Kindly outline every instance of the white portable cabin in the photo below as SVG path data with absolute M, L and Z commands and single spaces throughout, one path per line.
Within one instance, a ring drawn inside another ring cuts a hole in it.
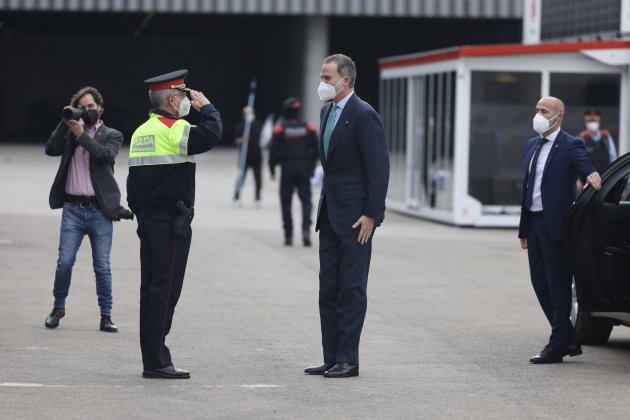
M 537 134 L 531 129 L 535 106 L 541 96 L 557 96 L 565 102 L 566 108 L 563 129 L 576 136 L 584 129 L 583 115 L 586 110 L 598 110 L 602 116 L 601 127 L 610 131 L 620 154 L 630 151 L 630 86 L 629 82 L 630 40 L 551 43 L 533 45 L 509 44 L 458 47 L 410 55 L 379 59 L 380 75 L 380 109 L 389 143 L 391 170 L 387 203 L 388 209 L 460 226 L 499 227 L 518 227 L 522 189 L 522 145 Z

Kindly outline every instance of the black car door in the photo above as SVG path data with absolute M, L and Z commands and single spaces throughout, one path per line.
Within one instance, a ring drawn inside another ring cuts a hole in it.
M 580 311 L 630 312 L 630 152 L 611 164 L 602 174 L 602 189 L 596 192 L 593 188 L 587 188 L 566 214 L 564 222 L 564 239 L 574 273 Z

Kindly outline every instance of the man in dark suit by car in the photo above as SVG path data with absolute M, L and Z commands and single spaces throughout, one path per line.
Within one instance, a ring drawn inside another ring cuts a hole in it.
M 570 135 L 561 129 L 565 108 L 564 104 L 559 98 L 545 97 L 536 104 L 536 114 L 533 120 L 533 128 L 539 135 L 527 141 L 523 150 L 523 185 L 522 210 L 519 231 L 521 247 L 527 249 L 532 283 L 540 304 L 552 328 L 550 340 L 540 353 L 530 359 L 533 364 L 561 363 L 564 356 L 576 356 L 583 353 L 570 319 L 572 296 L 572 273 L 562 239 L 563 219 L 566 211 L 577 197 L 576 179 L 596 189 L 601 187 L 600 176 L 587 157 L 583 140 Z
M 389 175 L 389 161 L 387 144 L 381 119 L 372 107 L 358 97 L 354 91 L 356 68 L 354 62 L 346 55 L 336 54 L 325 59 L 320 74 L 321 81 L 318 91 L 320 99 L 330 101 L 322 108 L 320 131 L 320 153 L 324 176 L 318 211 L 316 228 L 319 232 L 320 281 L 319 302 L 324 364 L 305 369 L 305 373 L 333 378 L 359 376 L 359 342 L 367 305 L 366 287 L 371 256 L 372 237 L 375 229 L 384 220 L 385 204 Z

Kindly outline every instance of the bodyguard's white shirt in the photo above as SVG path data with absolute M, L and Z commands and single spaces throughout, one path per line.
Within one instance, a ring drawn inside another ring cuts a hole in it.
M 541 188 L 542 179 L 545 166 L 548 157 L 557 136 L 559 134 L 560 128 L 559 128 L 545 137 L 548 141 L 543 145 L 538 158 L 536 169 L 536 173 L 534 181 L 533 197 L 532 205 L 529 210 L 534 212 L 543 211 Z M 531 166 L 533 159 L 533 155 L 529 165 L 529 169 L 531 172 Z M 540 138 L 543 138 L 542 134 Z M 531 183 L 531 180 L 527 181 Z

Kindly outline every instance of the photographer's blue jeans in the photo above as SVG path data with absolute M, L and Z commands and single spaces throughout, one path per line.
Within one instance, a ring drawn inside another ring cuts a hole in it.
M 73 267 L 76 260 L 76 255 L 85 235 L 89 237 L 91 243 L 93 264 L 96 280 L 96 289 L 101 316 L 111 316 L 112 302 L 112 278 L 110 270 L 110 255 L 112 243 L 113 226 L 112 221 L 108 218 L 98 209 L 82 209 L 78 204 L 64 203 L 60 233 L 59 251 L 53 293 L 55 299 L 53 307 L 64 308 L 70 287 Z

